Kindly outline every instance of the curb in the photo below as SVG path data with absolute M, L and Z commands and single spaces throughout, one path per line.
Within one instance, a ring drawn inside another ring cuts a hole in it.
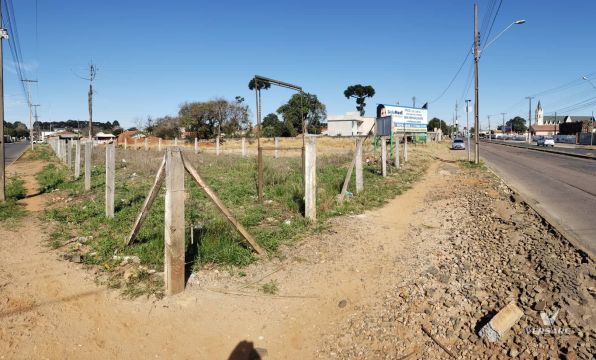
M 526 149 L 543 152 L 545 152 L 562 155 L 580 158 L 587 159 L 596 160 L 596 157 L 589 155 L 577 154 L 568 152 L 552 150 L 541 149 L 536 147 L 522 146 L 507 143 L 491 141 L 492 142 L 484 141 L 484 143 L 489 143 L 507 146 Z
M 574 233 L 564 228 L 562 224 L 553 217 L 541 209 L 539 209 L 535 206 L 537 202 L 529 199 L 529 198 L 516 188 L 507 182 L 499 175 L 485 162 L 489 171 L 499 179 L 501 180 L 503 184 L 509 188 L 515 201 L 524 204 L 535 212 L 538 216 L 561 236 L 577 249 L 586 255 L 589 259 L 594 259 L 594 256 L 589 249 L 586 248 Z
M 5 167 L 7 169 L 17 161 L 30 149 L 28 145 L 19 155 L 18 157 Z

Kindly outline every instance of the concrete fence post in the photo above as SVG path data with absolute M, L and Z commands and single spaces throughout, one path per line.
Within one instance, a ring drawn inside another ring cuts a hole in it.
M 356 172 L 355 177 L 355 183 L 356 193 L 362 192 L 363 188 L 363 145 L 364 139 L 362 138 L 357 140 L 356 145 L 355 169 Z
M 382 176 L 385 177 L 387 176 L 387 146 L 386 137 L 381 137 L 381 158 L 382 172 Z
M 395 167 L 399 169 L 400 165 L 399 145 L 399 138 L 396 132 L 395 136 L 395 140 L 394 157 L 394 163 Z
M 91 169 L 92 149 L 93 145 L 91 141 L 86 141 L 85 144 L 85 168 L 84 181 L 85 191 L 89 191 L 91 188 Z
M 144 150 L 147 151 L 149 150 L 148 138 L 146 136 L 144 139 Z
M 160 137 L 158 140 L 158 152 L 161 152 L 162 148 L 162 140 Z
M 174 142 L 174 146 L 176 146 L 177 148 L 178 144 L 178 139 L 179 138 L 175 137 Z
M 220 154 L 220 139 L 218 135 L 216 138 L 216 155 L 219 156 Z
M 194 153 L 197 154 L 198 154 L 198 139 L 196 136 L 194 139 Z
M 66 144 L 65 148 L 66 152 L 66 161 L 68 170 L 71 170 L 72 168 L 72 154 L 71 141 L 67 140 L 66 139 Z
M 276 137 L 274 139 L 274 145 L 275 149 L 274 152 L 274 156 L 275 158 L 279 158 L 279 139 L 280 138 Z
M 106 163 L 105 168 L 106 172 L 105 185 L 105 212 L 107 218 L 114 218 L 114 209 L 115 187 L 115 148 L 114 144 L 106 144 Z
M 304 176 L 305 192 L 305 217 L 310 220 L 316 221 L 316 148 L 316 138 L 312 136 L 308 136 L 305 145 L 305 172 Z
M 80 178 L 80 168 L 81 163 L 80 159 L 81 153 L 81 147 L 80 140 L 79 138 L 76 142 L 75 147 L 74 176 L 75 180 Z
M 173 295 L 184 291 L 185 271 L 185 233 L 184 218 L 185 208 L 184 201 L 185 197 L 184 186 L 184 167 L 181 153 L 179 149 L 167 149 L 166 154 L 165 177 L 166 190 L 165 201 L 165 217 L 164 221 L 165 235 L 164 279 L 166 291 L 166 295 Z
M 242 149 L 242 156 L 245 157 L 246 157 L 247 153 L 246 152 L 246 139 L 244 136 L 241 141 L 243 142 L 241 143 Z
M 127 138 L 124 138 L 124 149 L 127 150 L 127 144 L 128 146 L 127 139 Z

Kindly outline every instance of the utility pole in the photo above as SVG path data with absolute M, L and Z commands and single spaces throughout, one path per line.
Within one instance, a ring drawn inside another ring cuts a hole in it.
M 93 110 L 92 105 L 93 107 L 93 82 L 95 78 L 96 74 L 96 67 L 91 63 L 89 67 L 89 76 L 88 80 L 89 80 L 88 102 L 89 114 L 89 133 L 88 137 L 90 142 L 92 139 L 92 134 Z
M 475 103 L 474 126 L 475 158 L 475 164 L 479 164 L 479 76 L 478 72 L 479 50 L 479 43 L 478 24 L 477 9 L 478 5 L 476 1 L 474 3 L 474 54 L 475 76 Z
M 413 102 L 413 106 L 415 109 L 416 97 L 415 96 L 412 97 Z
M 468 99 L 466 101 L 465 99 L 466 105 L 466 109 L 465 107 L 466 113 L 466 132 L 467 144 L 466 144 L 468 156 L 468 162 L 472 161 L 471 160 L 470 138 L 469 118 L 469 104 L 472 100 Z
M 506 113 L 499 113 L 502 115 L 503 129 L 502 127 L 503 131 L 504 133 L 505 125 L 505 117 Z M 512 131 L 512 127 L 511 125 L 511 129 L 510 134 Z
M 6 199 L 5 194 L 5 160 L 4 145 L 5 141 L 4 134 L 4 110 L 3 65 L 3 40 L 8 39 L 8 35 L 7 31 L 3 26 L 2 12 L 2 8 L 0 5 L 0 203 L 4 203 Z
M 37 108 L 41 105 L 37 104 L 33 104 L 30 106 L 34 107 L 34 117 L 35 121 L 33 124 L 31 131 L 31 138 L 33 141 L 33 133 L 35 126 L 36 123 L 39 124 L 38 121 L 38 117 Z M 39 133 L 38 136 L 39 138 Z M 39 128 L 39 125 L 38 126 Z
M 456 99 L 455 108 L 455 127 L 456 135 L 457 137 L 458 123 L 458 103 Z
M 37 80 L 32 80 L 25 79 L 21 80 L 27 85 L 28 98 L 29 114 L 29 136 L 31 145 L 31 149 L 33 149 L 33 140 L 32 136 L 33 132 L 32 117 L 33 117 L 32 106 L 33 106 L 31 96 L 31 91 L 30 84 L 33 83 L 37 83 Z
M 528 143 L 531 143 L 531 136 L 530 132 L 531 122 L 531 113 L 532 107 L 531 109 L 532 100 L 534 97 L 529 96 L 525 98 L 529 100 L 529 107 L 528 124 L 529 122 L 528 131 Z
M 487 116 L 488 120 L 489 134 L 489 141 L 492 141 L 491 126 L 490 119 L 490 115 Z

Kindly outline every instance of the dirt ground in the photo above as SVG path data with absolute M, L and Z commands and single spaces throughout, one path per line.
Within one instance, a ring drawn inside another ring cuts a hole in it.
M 238 345 L 254 346 L 260 357 L 273 359 L 348 358 L 364 359 L 447 358 L 447 354 L 419 329 L 425 320 L 438 328 L 434 333 L 449 348 L 464 358 L 510 356 L 510 342 L 495 346 L 484 345 L 472 331 L 489 306 L 496 309 L 514 292 L 481 284 L 477 290 L 491 295 L 485 299 L 477 292 L 478 307 L 466 308 L 467 320 L 453 296 L 445 308 L 453 308 L 450 317 L 463 317 L 461 330 L 447 334 L 448 325 L 439 321 L 444 301 L 437 295 L 449 293 L 449 284 L 457 285 L 467 279 L 458 279 L 457 271 L 445 267 L 445 261 L 457 263 L 453 258 L 463 253 L 468 267 L 483 267 L 459 249 L 452 242 L 460 224 L 473 228 L 471 205 L 463 197 L 480 194 L 493 203 L 488 208 L 497 212 L 517 214 L 527 211 L 508 203 L 506 191 L 486 179 L 464 174 L 450 159 L 466 155 L 442 153 L 443 161 L 434 161 L 425 177 L 410 190 L 392 200 L 382 208 L 359 215 L 334 218 L 320 234 L 303 239 L 297 246 L 282 249 L 282 257 L 266 263 L 258 263 L 241 270 L 211 270 L 193 274 L 183 294 L 161 300 L 141 298 L 134 300 L 123 299 L 119 292 L 96 284 L 94 270 L 60 259 L 60 251 L 47 248 L 48 230 L 35 214 L 40 206 L 27 204 L 28 216 L 18 224 L 0 226 L 0 358 L 27 359 L 131 358 L 204 359 L 251 358 L 239 356 Z M 593 322 L 593 314 L 584 310 L 594 308 L 593 263 L 573 254 L 568 267 L 577 267 L 581 295 L 569 295 L 579 304 L 577 328 L 583 332 L 574 343 L 579 357 L 595 348 L 585 343 L 594 339 Z M 534 339 L 520 328 L 512 330 L 511 339 L 523 338 L 512 355 L 547 358 L 550 350 L 528 345 Z M 25 178 L 31 192 L 35 189 L 33 174 L 39 166 L 29 161 L 14 165 Z M 265 282 L 275 284 L 279 289 L 273 296 L 259 290 Z M 561 342 L 555 352 L 569 353 L 571 344 Z M 592 278 L 580 277 L 592 270 Z M 588 287 L 593 292 L 584 299 Z M 545 226 L 536 220 L 538 230 Z M 396 309 L 409 312 L 396 315 Z M 453 276 L 440 279 L 441 273 Z M 558 293 L 570 293 L 566 287 Z

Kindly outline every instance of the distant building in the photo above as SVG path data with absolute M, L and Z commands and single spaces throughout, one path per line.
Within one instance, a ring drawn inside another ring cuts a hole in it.
M 107 134 L 102 132 L 98 132 L 94 137 L 94 142 L 97 144 L 104 144 L 111 143 L 115 141 L 117 137 L 116 136 L 112 134 Z
M 329 136 L 351 136 L 366 135 L 374 125 L 375 119 L 374 117 L 363 117 L 357 112 L 348 112 L 344 115 L 331 115 L 327 117 L 327 129 L 326 134 Z
M 535 120 L 530 129 L 531 135 L 546 136 L 550 136 L 562 133 L 575 134 L 574 130 L 570 129 L 580 129 L 585 128 L 585 126 L 579 125 L 568 125 L 571 123 L 589 123 L 595 121 L 592 116 L 559 115 L 549 116 L 545 116 L 543 108 L 539 100 L 535 113 Z

